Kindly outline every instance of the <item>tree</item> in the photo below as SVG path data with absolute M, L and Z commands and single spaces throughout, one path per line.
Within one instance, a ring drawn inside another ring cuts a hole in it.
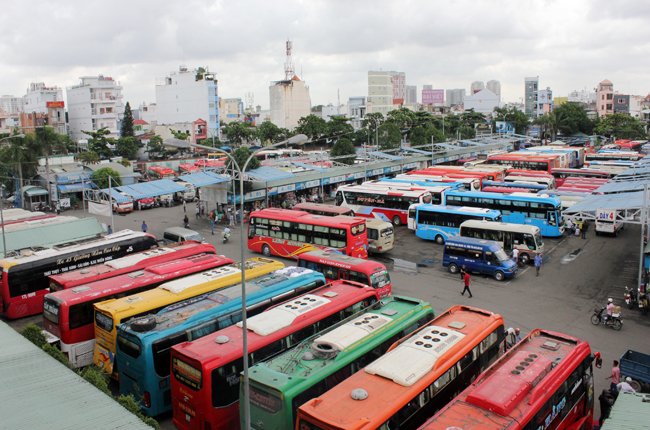
M 396 149 L 400 147 L 401 143 L 401 132 L 399 128 L 395 123 L 387 121 L 380 125 L 378 129 L 378 133 L 379 143 L 378 149 L 383 151 L 386 150 Z
M 594 129 L 596 134 L 623 139 L 644 139 L 648 137 L 640 120 L 636 119 L 625 113 L 615 113 L 601 118 L 600 117 Z
M 579 132 L 587 134 L 591 134 L 593 130 L 593 123 L 588 117 L 586 111 L 582 105 L 575 103 L 564 103 L 554 109 L 552 113 L 555 117 L 555 120 L 558 131 L 567 136 L 575 134 Z
M 511 107 L 495 108 L 493 116 L 494 120 L 492 123 L 494 131 L 496 127 L 495 121 L 502 121 L 511 123 L 513 125 L 516 134 L 525 134 L 529 124 L 529 118 L 524 112 L 512 106 Z
M 354 132 L 354 128 L 349 123 L 349 119 L 344 116 L 334 116 L 326 123 L 328 129 L 327 133 L 329 137 L 332 141 L 336 143 L 341 137 L 345 137 L 349 138 Z
M 236 161 L 240 169 L 243 169 L 246 161 L 250 157 L 251 153 L 248 147 L 241 147 L 236 149 L 233 153 L 233 157 Z M 246 171 L 252 170 L 257 168 L 260 166 L 260 162 L 257 158 L 253 157 L 250 161 L 246 167 Z M 231 164 L 230 160 L 228 164 Z
M 556 137 L 558 129 L 557 118 L 554 112 L 548 112 L 532 121 L 536 124 L 541 126 L 541 137 L 544 139 L 549 139 L 552 141 L 554 141 Z
M 344 137 L 340 138 L 335 142 L 330 151 L 330 156 L 333 158 L 341 156 L 350 155 L 350 157 L 347 157 L 334 160 L 344 164 L 350 165 L 354 164 L 356 152 L 351 140 Z
M 12 184 L 15 189 L 17 184 L 20 188 L 23 184 L 23 175 L 32 176 L 35 172 L 36 160 L 38 152 L 32 135 L 26 135 L 25 137 L 21 137 L 5 140 L 3 143 L 9 142 L 9 144 L 3 147 L 0 153 L 0 160 L 8 169 L 10 167 L 17 176 L 19 182 Z
M 308 136 L 311 141 L 315 141 L 320 139 L 325 136 L 328 132 L 328 126 L 326 121 L 320 117 L 310 114 L 309 116 L 303 117 L 298 121 L 298 125 L 295 130 L 295 134 L 304 134 Z
M 158 135 L 154 135 L 149 141 L 147 145 L 147 148 L 145 152 L 147 152 L 151 158 L 163 158 L 166 152 L 163 143 L 162 137 Z
M 241 146 L 242 143 L 247 142 L 255 135 L 255 131 L 249 123 L 237 122 L 233 122 L 226 124 L 222 127 L 222 131 L 223 135 L 227 138 L 231 145 Z
M 100 161 L 100 157 L 99 156 L 96 152 L 92 151 L 86 151 L 77 154 L 76 158 L 85 165 L 98 163 Z
M 109 144 L 113 144 L 114 140 L 107 136 L 111 134 L 107 127 L 103 127 L 95 131 L 86 131 L 82 130 L 82 133 L 89 135 L 90 137 L 88 140 L 88 146 L 89 150 L 94 152 L 98 154 L 101 158 L 106 158 L 110 157 L 113 153 L 108 146 Z
M 384 122 L 384 118 L 382 114 L 378 112 L 373 112 L 375 113 L 370 113 L 366 115 L 362 121 L 362 127 L 366 129 L 371 136 L 376 136 L 379 126 Z M 369 141 L 374 141 L 374 144 L 377 145 L 376 137 L 372 137 Z
M 121 125 L 121 137 L 134 137 L 134 131 L 133 116 L 128 100 L 125 106 L 124 113 Z
M 190 135 L 190 133 L 188 132 L 184 132 L 179 130 L 175 130 L 170 128 L 170 131 L 174 137 L 175 138 L 181 140 L 187 140 Z
M 139 147 L 138 142 L 135 137 L 129 136 L 125 137 L 123 136 L 118 139 L 116 143 L 116 153 L 129 160 L 132 160 L 136 158 Z
M 400 130 L 405 131 L 410 130 L 412 126 L 416 123 L 417 117 L 415 113 L 409 109 L 402 107 L 388 112 L 386 121 L 393 122 L 398 126 Z
M 121 185 L 121 180 L 119 172 L 109 167 L 105 167 L 97 170 L 92 174 L 91 178 L 94 183 L 98 188 L 103 189 L 109 187 L 109 175 L 110 177 L 110 184 L 113 188 Z
M 269 120 L 265 120 L 257 129 L 257 136 L 262 144 L 262 145 L 275 143 L 281 141 L 279 138 L 282 134 L 282 129 L 281 129 Z

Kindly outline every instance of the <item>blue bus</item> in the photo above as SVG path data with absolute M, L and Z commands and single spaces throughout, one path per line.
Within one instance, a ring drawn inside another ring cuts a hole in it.
M 525 190 L 532 190 L 536 192 L 539 192 L 543 190 L 548 190 L 547 186 L 542 184 L 529 182 L 521 182 L 513 181 L 515 182 L 507 181 L 483 181 L 483 187 L 498 187 L 515 188 L 519 188 Z
M 517 264 L 510 258 L 507 255 L 499 242 L 488 240 L 466 237 L 455 236 L 449 238 L 445 244 L 442 263 L 443 267 L 447 267 L 450 273 L 455 274 L 462 269 L 470 273 L 477 273 L 492 276 L 498 281 L 502 281 L 506 279 L 514 277 L 518 268 Z
M 561 212 L 562 208 L 560 198 L 544 195 L 539 195 L 528 193 L 513 193 L 509 194 L 485 192 L 461 192 L 452 190 L 445 193 L 445 205 L 450 206 L 466 206 L 497 210 L 501 212 L 501 221 L 509 223 L 528 224 L 539 227 L 543 237 L 562 237 L 564 230 L 564 225 Z
M 501 213 L 497 210 L 486 209 L 473 207 L 467 207 L 449 206 L 426 204 L 415 205 L 414 222 L 416 236 L 426 240 L 434 240 L 439 244 L 444 244 L 449 237 L 459 235 L 460 226 L 464 221 L 471 220 L 485 220 L 497 222 L 501 220 Z
M 224 289 L 171 305 L 154 314 L 131 320 L 118 327 L 116 360 L 119 371 L 120 393 L 125 395 L 132 394 L 140 403 L 142 411 L 149 416 L 156 416 L 171 410 L 170 373 L 170 356 L 172 346 L 199 338 L 239 322 L 242 314 L 241 283 Z M 287 267 L 246 282 L 247 315 L 252 316 L 271 306 L 324 285 L 326 281 L 322 274 L 302 267 Z

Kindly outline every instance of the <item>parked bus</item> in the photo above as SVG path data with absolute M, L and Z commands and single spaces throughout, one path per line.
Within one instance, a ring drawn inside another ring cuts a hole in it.
M 602 209 L 600 208 L 596 210 L 595 227 L 596 235 L 604 234 L 616 236 L 620 230 L 624 228 L 624 226 L 619 213 L 616 209 Z
M 394 296 L 358 313 L 339 323 L 306 339 L 286 352 L 254 365 L 250 370 L 250 420 L 252 429 L 279 430 L 294 428 L 298 407 L 312 398 L 319 396 L 385 353 L 395 341 L 406 336 L 430 322 L 434 315 L 431 307 L 415 300 Z M 244 398 L 240 387 L 240 404 Z
M 171 366 L 171 380 L 173 423 L 180 430 L 194 429 L 203 430 L 208 428 L 212 430 L 237 428 L 239 424 L 239 383 L 242 370 L 242 333 L 241 324 L 236 324 L 191 342 L 185 342 L 172 347 Z M 253 365 L 290 348 L 316 333 L 370 306 L 379 300 L 378 291 L 359 283 L 341 280 L 333 282 L 312 292 L 271 308 L 247 320 L 249 364 Z
M 0 221 L 0 226 L 6 227 L 10 225 L 24 223 L 22 222 L 53 218 L 57 216 L 53 214 L 46 214 L 42 212 L 34 212 L 26 211 L 25 210 L 26 214 L 16 214 L 14 218 L 7 218 L 3 216 L 4 222 Z M 3 209 L 3 211 L 7 211 L 7 209 Z
M 416 170 L 413 174 L 428 174 L 441 175 L 466 174 L 475 175 L 483 180 L 502 180 L 503 178 L 505 168 L 500 167 L 496 169 L 484 168 L 480 166 L 467 167 L 461 166 L 439 165 L 435 165 L 424 169 Z
M 531 191 L 532 192 L 536 192 L 549 189 L 546 185 L 534 182 L 520 181 L 507 182 L 503 181 L 502 182 L 492 181 L 484 181 L 484 187 L 481 191 L 489 192 L 486 188 L 509 188 L 513 190 L 512 192 L 520 191 L 525 192 Z
M 231 259 L 211 253 L 203 253 L 148 266 L 137 271 L 124 273 L 120 275 L 91 282 L 48 294 L 44 297 L 43 327 L 51 341 L 59 341 L 61 351 L 66 355 L 73 367 L 82 367 L 92 364 L 95 341 L 94 314 L 94 304 L 108 300 L 116 299 L 150 290 L 168 281 L 207 270 L 233 263 Z
M 489 155 L 486 163 L 491 164 L 497 164 L 506 165 L 516 169 L 535 170 L 544 171 L 550 173 L 553 168 L 557 168 L 564 167 L 559 164 L 558 157 L 553 155 L 537 156 L 530 156 L 510 153 L 508 154 Z
M 593 358 L 589 344 L 579 339 L 556 332 L 536 329 L 513 347 L 459 395 L 420 428 L 426 430 L 458 428 L 466 430 L 478 430 L 569 429 L 593 429 L 594 385 L 592 365 Z
M 552 169 L 552 175 L 555 177 L 557 186 L 561 186 L 567 178 L 592 178 L 609 179 L 613 176 L 610 173 L 602 171 L 590 169 Z
M 5 223 L 12 221 L 16 221 L 24 219 L 29 219 L 33 217 L 40 217 L 46 215 L 44 212 L 36 211 L 30 211 L 25 209 L 19 208 L 10 208 L 6 209 L 3 209 L 3 218 Z
M 562 237 L 564 230 L 560 200 L 554 197 L 524 193 L 515 193 L 509 194 L 478 192 L 466 192 L 448 191 L 446 195 L 446 206 L 467 206 L 485 208 L 501 211 L 502 222 L 533 225 L 539 228 L 543 237 Z
M 587 153 L 585 156 L 585 160 L 590 162 L 595 161 L 636 161 L 643 157 L 640 153 L 632 151 L 619 151 L 601 150 L 595 153 Z
M 307 212 L 311 214 L 325 216 L 353 216 L 353 211 L 349 208 L 333 205 L 318 203 L 312 203 L 307 202 L 303 203 L 299 203 L 293 206 L 292 209 L 295 210 Z
M 349 280 L 361 283 L 369 286 L 377 290 L 380 297 L 386 297 L 392 293 L 392 285 L 389 273 L 383 264 L 375 261 L 356 258 L 332 252 L 318 250 L 300 254 L 298 257 L 298 266 L 308 268 L 324 274 L 328 282 L 339 280 Z
M 499 315 L 473 307 L 456 305 L 452 307 L 437 317 L 429 324 L 395 343 L 388 352 L 325 393 L 308 401 L 299 407 L 296 429 L 359 430 L 416 428 L 464 389 L 498 357 L 505 337 L 503 318 Z
M 429 184 L 423 185 L 411 184 L 403 182 L 395 182 L 380 180 L 375 180 L 373 181 L 366 181 L 360 186 L 370 187 L 387 188 L 393 191 L 416 191 L 423 190 L 428 191 L 431 195 L 431 204 L 440 204 L 443 199 L 443 192 L 452 188 L 444 185 L 433 185 Z
M 172 304 L 238 283 L 241 279 L 241 263 L 225 266 L 167 282 L 153 289 L 125 297 L 99 302 L 94 305 L 95 335 L 95 344 L 93 356 L 93 362 L 107 373 L 111 374 L 115 371 L 114 362 L 116 347 L 116 336 L 117 326 L 134 318 L 154 312 Z M 245 261 L 245 279 L 253 279 L 284 267 L 283 263 L 263 258 L 252 258 Z
M 2 228 L 5 233 L 24 230 L 46 226 L 50 226 L 60 224 L 73 223 L 80 219 L 73 216 L 52 216 L 50 217 L 39 217 L 36 219 L 23 219 L 17 222 L 12 222 L 9 224 L 5 224 Z
M 366 227 L 368 239 L 368 254 L 378 254 L 388 252 L 394 248 L 394 226 L 389 222 L 370 218 L 366 220 Z
M 555 181 L 554 177 L 550 176 L 546 177 L 540 176 L 521 176 L 513 174 L 509 174 L 504 180 L 506 182 L 518 183 L 533 184 L 540 184 L 544 186 L 548 189 L 552 189 L 555 188 Z
M 502 175 L 488 172 L 473 171 L 471 172 L 456 172 L 445 170 L 428 168 L 421 170 L 414 170 L 409 174 L 436 177 L 440 177 L 457 180 L 460 179 L 474 179 L 480 182 L 479 188 L 482 185 L 483 181 L 490 180 L 495 180 L 496 177 L 502 178 Z
M 179 174 L 185 174 L 198 172 L 202 169 L 194 164 L 188 163 L 180 163 L 178 167 L 179 171 Z
M 501 217 L 501 213 L 497 210 L 486 209 L 474 207 L 466 207 L 435 205 L 428 205 L 424 204 L 415 206 L 414 221 L 416 236 L 422 239 L 429 240 L 434 240 L 439 244 L 444 244 L 449 237 L 458 235 L 460 225 L 467 220 L 481 220 L 500 221 Z
M 479 179 L 471 177 L 459 178 L 450 178 L 445 176 L 425 175 L 417 175 L 408 173 L 410 174 L 401 174 L 396 176 L 394 180 L 400 180 L 404 179 L 410 181 L 414 181 L 419 184 L 426 183 L 433 183 L 435 185 L 452 186 L 450 187 L 469 191 L 479 191 L 481 187 L 481 182 Z
M 301 253 L 317 249 L 330 248 L 354 257 L 367 258 L 367 248 L 368 244 L 365 220 L 357 217 L 341 216 L 328 217 L 310 214 L 306 212 L 274 208 L 260 210 L 250 213 L 248 235 L 248 249 L 266 256 L 275 255 L 288 258 L 297 256 Z
M 536 146 L 536 147 L 527 149 L 526 151 L 542 153 L 563 153 L 568 154 L 569 157 L 568 168 L 578 168 L 582 166 L 584 162 L 585 156 L 585 148 L 583 147 L 570 146 L 550 145 L 544 146 Z
M 242 316 L 241 283 L 229 287 L 171 305 L 154 314 L 134 319 L 118 327 L 116 361 L 118 369 L 121 395 L 131 394 L 140 401 L 141 410 L 148 416 L 155 416 L 171 411 L 171 395 L 169 382 L 171 349 L 174 345 L 202 337 L 241 321 Z M 272 305 L 308 292 L 325 284 L 325 277 L 320 273 L 300 267 L 286 267 L 246 283 L 246 307 L 249 318 L 256 315 Z
M 465 184 L 461 182 L 439 182 L 430 180 L 429 177 L 422 177 L 414 175 L 411 176 L 407 175 L 398 175 L 394 178 L 382 178 L 378 181 L 386 184 L 407 184 L 413 187 L 427 186 L 436 187 L 443 187 L 453 189 L 465 189 Z
M 151 266 L 178 259 L 200 254 L 214 254 L 216 251 L 213 245 L 194 241 L 188 241 L 183 243 L 154 248 L 138 253 L 134 253 L 122 258 L 112 260 L 108 259 L 103 263 L 85 267 L 79 269 L 50 276 L 49 281 L 50 292 L 62 290 L 120 275 L 141 270 Z
M 193 184 L 181 180 L 177 180 L 176 183 L 186 188 L 181 192 L 176 192 L 173 197 L 176 201 L 183 202 L 181 201 L 189 202 L 193 202 L 196 197 L 196 189 Z
M 66 272 L 82 267 L 97 264 L 135 252 L 146 250 L 156 245 L 156 238 L 150 234 L 128 230 L 124 230 L 99 238 L 87 239 L 60 244 L 50 248 L 33 248 L 12 252 L 0 260 L 1 277 L 0 282 L 0 308 L 4 317 L 14 319 L 42 313 L 43 309 L 43 298 L 49 291 L 49 281 L 48 276 Z
M 165 179 L 175 179 L 177 175 L 175 171 L 168 167 L 153 165 L 147 167 L 147 173 L 148 177 L 152 180 Z
M 500 242 L 507 253 L 511 253 L 513 249 L 519 249 L 519 261 L 525 264 L 533 260 L 537 254 L 543 253 L 544 249 L 544 245 L 541 234 L 540 229 L 535 226 L 500 222 L 470 220 L 463 222 L 460 226 L 460 236 L 489 240 Z
M 371 218 L 380 216 L 390 221 L 397 226 L 407 223 L 407 216 L 409 205 L 416 203 L 431 203 L 432 197 L 430 193 L 426 190 L 404 191 L 394 191 L 387 187 L 371 187 L 351 185 L 345 185 L 339 187 L 336 193 L 336 205 L 341 206 L 348 207 L 352 209 L 355 215 Z

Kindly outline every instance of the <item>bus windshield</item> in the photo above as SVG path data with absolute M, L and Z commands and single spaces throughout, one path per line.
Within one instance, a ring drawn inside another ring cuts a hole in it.
M 383 270 L 379 272 L 373 273 L 370 277 L 371 286 L 376 289 L 383 288 L 391 283 L 389 274 L 387 270 Z

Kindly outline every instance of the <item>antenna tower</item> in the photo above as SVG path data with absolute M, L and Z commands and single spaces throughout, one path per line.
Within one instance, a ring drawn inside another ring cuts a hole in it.
M 292 43 L 289 39 L 286 42 L 286 49 L 285 72 L 285 80 L 291 80 L 295 74 L 294 70 L 294 66 L 292 56 Z

